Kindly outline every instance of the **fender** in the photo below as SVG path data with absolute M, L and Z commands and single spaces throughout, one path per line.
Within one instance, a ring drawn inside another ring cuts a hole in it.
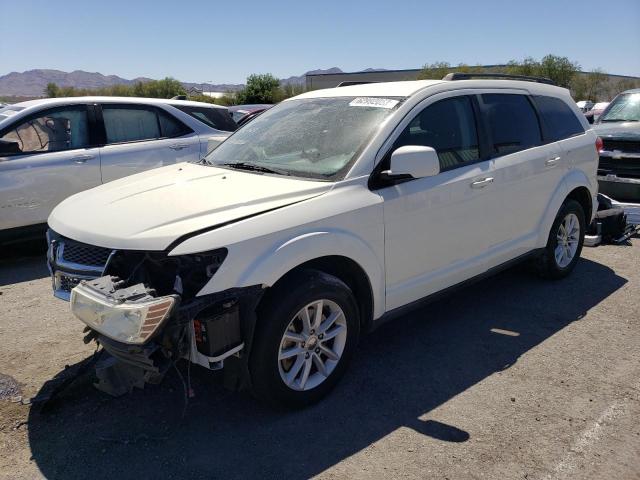
M 245 248 L 235 246 L 230 248 L 227 258 L 213 279 L 205 285 L 198 295 L 204 295 L 221 291 L 229 288 L 255 285 L 272 286 L 289 271 L 308 261 L 325 256 L 344 256 L 356 262 L 363 270 L 367 276 L 372 289 L 373 303 L 373 318 L 377 318 L 383 314 L 385 309 L 385 293 L 383 257 L 376 254 L 369 244 L 350 232 L 339 229 L 324 229 L 320 231 L 310 231 L 285 240 L 276 241 L 270 248 L 262 252 L 252 252 L 250 257 L 254 260 L 235 272 L 225 269 L 225 264 L 231 265 L 236 264 L 235 259 L 247 255 Z
M 546 246 L 548 240 L 548 236 L 556 216 L 562 204 L 572 190 L 579 187 L 585 187 L 590 191 L 594 205 L 592 209 L 592 217 L 597 208 L 597 201 L 595 198 L 595 189 L 585 172 L 579 169 L 570 169 L 563 178 L 553 195 L 541 219 L 538 230 L 539 234 L 536 244 L 539 248 Z M 587 219 L 588 222 L 592 219 Z

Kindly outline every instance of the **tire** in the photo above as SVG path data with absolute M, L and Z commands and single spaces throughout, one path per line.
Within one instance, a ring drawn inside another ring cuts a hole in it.
M 560 279 L 569 275 L 574 268 L 579 258 L 583 245 L 586 228 L 585 214 L 581 204 L 574 200 L 568 198 L 562 205 L 555 219 L 549 235 L 547 244 L 543 252 L 535 262 L 536 269 L 542 277 L 552 279 Z M 559 243 L 567 230 L 567 225 L 574 225 L 580 230 L 569 235 L 564 249 Z M 576 242 L 575 250 L 572 241 Z M 558 253 L 563 251 L 564 255 Z
M 357 345 L 360 327 L 358 307 L 352 291 L 339 278 L 314 270 L 304 270 L 287 279 L 268 293 L 263 305 L 259 309 L 253 347 L 250 355 L 249 366 L 254 396 L 278 408 L 300 408 L 313 404 L 328 394 L 345 372 Z M 306 328 L 304 318 L 306 310 L 309 321 Z M 315 312 L 322 311 L 321 317 L 315 317 Z M 323 309 L 316 308 L 321 300 Z

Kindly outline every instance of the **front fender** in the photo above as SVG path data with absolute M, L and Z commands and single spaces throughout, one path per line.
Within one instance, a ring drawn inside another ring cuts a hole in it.
M 558 212 L 561 206 L 571 191 L 579 187 L 585 187 L 590 191 L 593 203 L 592 214 L 597 210 L 597 201 L 596 196 L 597 188 L 591 182 L 588 176 L 582 170 L 574 169 L 566 173 L 552 197 L 542 218 L 538 229 L 539 235 L 536 244 L 537 247 L 542 248 L 547 244 L 549 233 Z M 592 219 L 586 219 L 589 224 Z
M 230 247 L 227 258 L 212 280 L 200 291 L 199 295 L 210 294 L 230 288 L 257 285 L 272 286 L 289 271 L 306 262 L 325 256 L 344 256 L 356 262 L 367 275 L 372 291 L 374 303 L 373 307 L 374 319 L 384 314 L 385 302 L 383 256 L 377 254 L 372 246 L 351 232 L 338 229 L 324 229 L 317 231 L 310 231 L 285 240 L 278 240 L 263 252 L 250 251 L 250 245 Z M 254 259 L 238 269 L 234 267 L 243 264 L 242 258 Z

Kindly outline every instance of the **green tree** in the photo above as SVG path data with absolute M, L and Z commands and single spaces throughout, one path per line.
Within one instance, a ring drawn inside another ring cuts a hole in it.
M 246 86 L 236 94 L 236 99 L 239 104 L 264 103 L 273 103 L 279 100 L 279 80 L 270 74 L 252 74 L 247 79 Z
M 54 98 L 59 96 L 59 88 L 56 83 L 50 82 L 48 82 L 46 87 L 44 91 L 45 95 L 50 98 Z
M 437 61 L 431 64 L 425 64 L 422 69 L 416 78 L 420 80 L 425 79 L 435 79 L 440 80 L 447 74 L 453 70 L 454 70 L 448 62 Z

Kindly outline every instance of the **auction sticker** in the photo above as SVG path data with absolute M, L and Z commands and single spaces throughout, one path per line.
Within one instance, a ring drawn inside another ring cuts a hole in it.
M 357 97 L 349 103 L 349 106 L 370 107 L 383 108 L 390 109 L 396 106 L 399 102 L 398 100 L 385 98 L 371 97 Z

